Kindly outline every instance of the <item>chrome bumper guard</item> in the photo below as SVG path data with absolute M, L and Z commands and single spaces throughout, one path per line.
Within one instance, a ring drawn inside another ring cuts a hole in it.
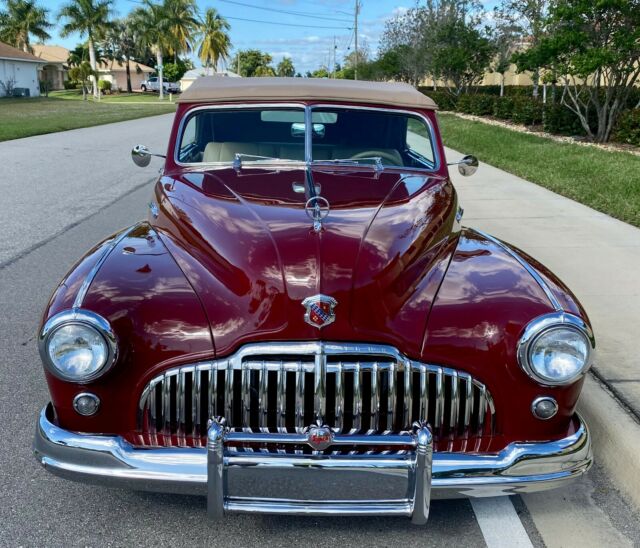
M 40 414 L 34 444 L 35 457 L 47 470 L 66 478 L 105 485 L 152 491 L 207 495 L 209 516 L 218 518 L 227 512 L 308 514 L 321 515 L 409 515 L 416 524 L 427 521 L 430 499 L 487 496 L 544 490 L 556 487 L 587 472 L 593 461 L 588 426 L 576 415 L 576 431 L 564 439 L 548 442 L 510 444 L 498 453 L 432 453 L 432 435 L 427 425 L 417 423 L 412 434 L 371 436 L 334 436 L 332 446 L 399 447 L 400 451 L 386 451 L 376 454 L 303 454 L 253 451 L 234 451 L 231 446 L 249 441 L 253 443 L 304 444 L 307 436 L 295 434 L 258 434 L 227 431 L 222 421 L 213 421 L 209 427 L 207 448 L 135 448 L 120 437 L 80 434 L 61 429 L 52 422 L 53 410 L 49 404 Z

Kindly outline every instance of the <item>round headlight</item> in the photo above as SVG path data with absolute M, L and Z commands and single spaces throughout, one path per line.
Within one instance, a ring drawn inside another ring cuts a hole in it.
M 116 356 L 115 337 L 107 321 L 102 317 L 88 311 L 80 310 L 64 311 L 53 317 L 45 324 L 40 339 L 40 350 L 44 363 L 53 374 L 64 380 L 79 382 L 87 382 L 96 378 L 108 370 L 115 360 Z
M 528 325 L 523 336 L 520 341 L 518 351 L 518 357 L 520 364 L 527 373 L 538 382 L 545 385 L 564 385 L 575 381 L 586 372 L 591 364 L 595 346 L 592 333 L 586 324 L 578 317 L 560 312 L 543 316 L 536 319 Z

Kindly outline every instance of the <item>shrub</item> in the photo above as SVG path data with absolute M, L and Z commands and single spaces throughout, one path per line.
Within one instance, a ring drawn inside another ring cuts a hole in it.
M 101 79 L 101 80 L 98 81 L 98 86 L 99 88 L 103 93 L 107 93 L 111 91 L 112 85 L 111 81 Z
M 585 131 L 580 122 L 576 114 L 571 111 L 567 107 L 560 104 L 547 103 L 544 108 L 543 130 L 549 133 L 564 135 L 584 135 Z
M 543 105 L 540 100 L 528 97 L 516 96 L 513 99 L 513 104 L 512 121 L 517 124 L 528 125 L 535 125 L 542 122 Z
M 613 139 L 618 142 L 640 146 L 640 109 L 624 111 L 620 116 L 614 130 Z
M 442 90 L 434 91 L 431 89 L 424 87 L 422 87 L 418 90 L 435 101 L 441 111 L 452 111 L 456 110 L 456 97 L 446 90 Z
M 456 110 L 463 113 L 481 116 L 492 115 L 494 111 L 495 96 L 487 94 L 464 94 L 458 98 Z
M 505 96 L 501 97 L 496 97 L 494 104 L 494 109 L 493 113 L 497 118 L 505 120 L 509 120 L 513 117 L 514 101 L 513 97 L 509 96 Z
M 70 80 L 65 80 L 63 84 L 65 90 L 72 90 L 77 89 L 77 82 Z

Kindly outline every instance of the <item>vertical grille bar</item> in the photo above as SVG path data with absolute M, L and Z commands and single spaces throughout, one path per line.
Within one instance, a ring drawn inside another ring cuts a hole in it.
M 296 426 L 296 430 L 299 434 L 304 430 L 304 405 L 305 383 L 305 374 L 302 363 L 298 362 L 297 364 L 296 377 L 296 418 L 295 422 Z
M 482 384 L 479 389 L 478 419 L 478 436 L 483 434 L 484 425 L 486 410 L 486 388 Z
M 439 368 L 436 374 L 436 403 L 434 423 L 436 428 L 440 429 L 443 425 L 444 408 L 445 398 L 444 394 L 443 371 Z
M 165 445 L 170 445 L 170 440 L 171 432 L 171 376 L 169 373 L 165 373 L 162 383 L 162 405 L 163 433 L 165 436 Z
M 286 374 L 283 361 L 280 361 L 279 368 L 277 374 L 277 395 L 278 407 L 277 424 L 278 432 L 286 432 Z
M 181 369 L 177 376 L 177 391 L 178 395 L 177 402 L 177 429 L 178 445 L 186 445 L 185 438 L 186 407 L 186 375 L 187 373 L 185 369 Z
M 149 413 L 148 424 L 149 430 L 152 435 L 155 434 L 156 430 L 157 411 L 156 408 L 156 391 L 157 381 L 153 380 L 150 386 L 150 390 L 148 398 L 148 409 Z
M 471 415 L 473 407 L 474 402 L 473 395 L 473 385 L 471 377 L 469 375 L 465 375 L 465 381 L 466 397 L 465 406 L 464 429 L 464 436 L 468 435 L 470 427 L 471 419 Z
M 266 362 L 263 360 L 261 364 L 259 386 L 258 404 L 259 410 L 259 426 L 261 431 L 268 432 L 268 428 L 267 424 L 268 418 L 268 371 Z
M 412 412 L 413 376 L 412 363 L 407 360 L 404 364 L 404 389 L 403 412 L 403 424 L 410 427 L 412 422 L 411 418 Z
M 429 379 L 428 370 L 426 365 L 420 364 L 420 388 L 419 413 L 418 420 L 423 421 L 429 421 L 429 417 L 428 408 L 429 401 L 428 397 Z
M 243 430 L 247 432 L 251 431 L 250 425 L 251 409 L 251 370 L 247 367 L 243 367 L 241 371 L 242 411 L 242 424 Z
M 232 362 L 229 360 L 224 362 L 225 368 L 224 370 L 225 374 L 225 379 L 224 404 L 226 408 L 225 416 L 230 424 L 234 424 L 233 407 L 233 382 L 234 374 Z
M 353 377 L 353 424 L 352 431 L 357 432 L 361 430 L 362 408 L 361 385 L 361 369 L 360 362 L 356 362 Z
M 396 401 L 396 364 L 392 362 L 393 363 L 388 364 L 388 396 L 387 413 L 386 430 L 391 431 L 394 429 Z
M 344 376 L 342 362 L 338 362 L 336 365 L 335 382 L 336 406 L 335 404 L 335 427 L 338 432 L 342 432 L 344 425 Z
M 459 377 L 457 372 L 453 371 L 450 377 L 451 383 L 450 413 L 449 426 L 454 433 L 457 429 L 458 418 L 459 408 Z
M 321 425 L 324 423 L 326 404 L 326 356 L 318 351 L 315 355 L 314 364 L 314 409 L 316 422 Z
M 194 367 L 192 378 L 191 417 L 192 415 L 192 437 L 196 446 L 200 446 L 200 435 L 201 413 L 201 400 L 200 396 L 201 392 L 201 372 L 198 367 Z
M 378 371 L 379 365 L 377 361 L 372 364 L 371 377 L 371 393 L 370 410 L 371 414 L 370 425 L 370 431 L 379 431 L 379 413 L 380 409 L 378 381 Z
M 217 415 L 217 382 L 218 374 L 217 365 L 215 362 L 212 367 L 208 372 L 208 418 L 211 419 L 215 418 Z

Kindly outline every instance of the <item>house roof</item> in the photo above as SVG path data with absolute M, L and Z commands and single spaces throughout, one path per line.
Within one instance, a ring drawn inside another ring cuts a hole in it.
M 29 53 L 24 52 L 21 50 L 7 44 L 0 42 L 0 59 L 18 60 L 28 62 L 32 62 L 43 63 L 43 61 L 37 57 Z
M 98 65 L 98 72 L 122 72 L 126 71 L 126 64 L 121 61 L 106 61 Z M 143 72 L 148 73 L 155 72 L 155 69 L 141 63 L 134 61 L 130 60 L 129 63 L 130 71 L 133 73 L 137 72 L 138 68 Z
M 195 80 L 199 78 L 204 77 L 208 75 L 214 76 L 233 77 L 241 77 L 234 72 L 227 70 L 218 71 L 212 74 L 207 74 L 207 69 L 202 67 L 189 70 L 182 76 L 181 80 Z
M 435 102 L 408 84 L 400 83 L 388 83 L 333 79 L 293 78 L 262 77 L 252 78 L 231 78 L 215 76 L 197 78 L 192 85 L 177 100 L 182 103 L 251 101 L 268 100 L 303 100 L 336 101 L 359 103 L 371 103 L 395 106 L 413 107 L 433 109 L 437 108 Z
M 68 49 L 57 45 L 49 45 L 37 44 L 32 46 L 33 47 L 34 55 L 45 61 L 53 63 L 59 63 L 66 64 L 70 53 Z

